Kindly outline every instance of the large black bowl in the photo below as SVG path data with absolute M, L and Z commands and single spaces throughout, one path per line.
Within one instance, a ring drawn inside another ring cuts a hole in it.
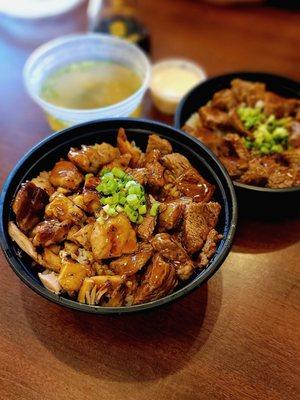
M 73 309 L 98 314 L 116 314 L 127 313 L 154 308 L 180 298 L 199 286 L 213 275 L 221 265 L 229 252 L 232 242 L 237 220 L 237 210 L 235 193 L 228 174 L 214 155 L 195 139 L 169 126 L 159 123 L 150 121 L 133 119 L 111 119 L 81 124 L 51 135 L 39 143 L 20 160 L 8 177 L 4 185 L 0 200 L 0 234 L 1 246 L 8 261 L 13 270 L 22 280 L 27 285 L 40 295 L 54 302 Z M 223 238 L 220 242 L 214 256 L 206 269 L 196 274 L 191 280 L 171 294 L 161 299 L 144 304 L 128 307 L 121 307 L 109 308 L 85 305 L 52 293 L 43 287 L 31 265 L 31 260 L 24 254 L 20 255 L 20 251 L 10 238 L 8 232 L 8 222 L 14 218 L 11 206 L 14 197 L 21 183 L 36 176 L 41 171 L 51 169 L 56 161 L 61 157 L 66 157 L 68 151 L 71 146 L 79 146 L 83 144 L 91 144 L 104 141 L 115 145 L 118 127 L 124 127 L 130 140 L 134 140 L 139 147 L 145 149 L 149 134 L 154 132 L 167 139 L 171 142 L 174 150 L 186 156 L 190 161 L 201 173 L 206 178 L 216 186 L 215 199 L 221 204 L 222 209 L 218 225 L 219 232 L 223 234 Z
M 267 89 L 284 97 L 296 98 L 300 98 L 300 83 L 290 79 L 276 75 L 267 73 L 249 72 L 237 72 L 211 78 L 200 84 L 191 90 L 181 101 L 177 108 L 174 121 L 174 125 L 178 130 L 184 125 L 193 112 L 197 112 L 200 107 L 205 105 L 213 97 L 214 93 L 223 89 L 230 87 L 230 83 L 232 79 L 239 78 L 250 81 L 262 82 L 266 84 Z M 295 187 L 279 189 L 268 188 L 249 185 L 234 181 L 234 185 L 236 189 L 237 196 L 242 209 L 246 209 L 253 211 L 253 214 L 269 212 L 280 212 L 281 214 L 285 211 L 289 211 L 299 206 L 300 194 L 300 187 Z M 288 210 L 283 208 L 288 206 Z

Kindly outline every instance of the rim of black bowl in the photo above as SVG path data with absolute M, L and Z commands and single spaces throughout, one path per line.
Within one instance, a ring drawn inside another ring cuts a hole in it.
M 55 303 L 74 310 L 101 315 L 118 314 L 125 314 L 148 310 L 162 306 L 172 302 L 182 297 L 196 289 L 210 278 L 219 268 L 229 253 L 233 240 L 237 222 L 237 204 L 235 192 L 232 182 L 227 172 L 215 155 L 201 143 L 196 139 L 173 127 L 162 123 L 146 119 L 124 118 L 112 118 L 108 119 L 92 121 L 73 126 L 58 132 L 53 133 L 42 140 L 29 150 L 18 162 L 12 170 L 4 183 L 0 199 L 0 244 L 9 265 L 20 279 L 30 288 L 43 297 Z M 14 184 L 14 180 L 28 158 L 43 147 L 46 144 L 62 135 L 84 127 L 97 127 L 104 129 L 117 129 L 121 126 L 127 129 L 135 129 L 144 130 L 150 132 L 156 132 L 160 135 L 164 135 L 161 131 L 175 132 L 180 137 L 184 137 L 189 141 L 193 142 L 195 146 L 201 147 L 204 151 L 219 168 L 223 179 L 226 183 L 227 187 L 227 192 L 226 201 L 231 209 L 231 219 L 228 223 L 228 231 L 223 243 L 222 249 L 213 258 L 210 264 L 196 277 L 191 282 L 169 295 L 154 301 L 138 305 L 118 307 L 109 307 L 95 306 L 84 304 L 78 302 L 53 293 L 42 286 L 42 284 L 38 285 L 34 279 L 21 268 L 21 262 L 19 258 L 12 254 L 11 250 L 12 242 L 8 234 L 4 219 L 4 208 L 10 206 L 12 198 L 7 198 L 7 193 L 10 186 Z
M 287 89 L 297 97 L 300 98 L 300 82 L 294 80 L 283 76 L 266 72 L 244 71 L 235 72 L 214 76 L 204 81 L 190 90 L 182 99 L 177 107 L 174 119 L 174 125 L 176 129 L 181 129 L 183 125 L 182 114 L 183 109 L 187 100 L 195 94 L 200 88 L 204 88 L 213 84 L 217 84 L 224 79 L 231 80 L 235 78 L 242 78 L 252 80 L 263 80 L 261 81 L 272 79 L 281 81 L 277 83 L 283 88 Z M 297 186 L 285 188 L 274 188 L 260 187 L 258 186 L 245 184 L 234 180 L 232 180 L 235 187 L 254 191 L 276 194 L 300 191 L 300 186 Z M 229 86 L 222 85 L 222 87 L 217 87 L 216 90 L 217 91 Z M 192 115 L 195 111 L 191 111 Z

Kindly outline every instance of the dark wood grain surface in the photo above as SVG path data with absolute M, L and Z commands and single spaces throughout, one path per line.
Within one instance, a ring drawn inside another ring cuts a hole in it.
M 201 400 L 223 399 L 246 400 L 296 400 L 299 396 L 299 355 L 300 351 L 299 314 L 300 220 L 296 217 L 263 220 L 241 217 L 233 248 L 222 268 L 208 283 L 183 300 L 166 308 L 143 315 L 108 318 L 86 315 L 63 309 L 39 297 L 18 280 L 1 254 L 0 294 L 0 400 L 63 400 L 68 399 L 148 400 L 152 399 Z M 158 1 L 141 1 L 141 15 L 151 30 L 154 60 L 170 56 L 183 56 L 201 63 L 209 75 L 238 70 L 255 70 L 276 72 L 296 79 L 300 79 L 300 23 L 299 14 L 277 9 L 253 7 L 219 8 L 203 4 L 199 1 L 170 0 Z M 27 28 L 14 26 L 1 16 L 0 21 L 0 137 L 1 183 L 22 154 L 38 141 L 50 133 L 42 112 L 28 97 L 22 85 L 22 68 L 27 57 L 34 48 L 47 39 L 66 31 L 85 30 L 85 13 L 83 7 L 76 12 L 61 19 L 55 25 L 44 22 L 29 36 Z M 153 110 L 148 98 L 144 110 L 148 116 L 170 121 Z M 47 28 L 52 31 L 47 38 Z

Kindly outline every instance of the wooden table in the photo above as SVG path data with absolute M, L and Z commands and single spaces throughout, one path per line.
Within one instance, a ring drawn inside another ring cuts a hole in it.
M 109 318 L 91 316 L 63 309 L 39 297 L 18 280 L 1 254 L 0 351 L 0 398 L 4 400 L 63 400 L 67 399 L 148 400 L 237 399 L 282 400 L 299 398 L 299 245 L 300 219 L 274 219 L 270 222 L 241 218 L 233 248 L 222 268 L 209 282 L 191 295 L 173 305 L 148 314 Z M 150 0 L 141 2 L 141 13 L 152 34 L 154 59 L 170 56 L 181 56 L 193 59 L 202 64 L 209 75 L 236 70 L 259 70 L 270 71 L 300 79 L 300 23 L 299 14 L 272 8 L 218 8 L 195 1 L 167 0 L 156 2 Z M 21 155 L 50 131 L 41 111 L 28 97 L 22 85 L 22 68 L 25 60 L 34 47 L 42 42 L 42 29 L 29 40 L 25 29 L 18 38 L 0 20 L 0 45 L 1 129 L 0 144 L 1 182 Z M 84 30 L 84 10 L 80 9 L 74 15 L 75 29 Z M 147 114 L 162 119 L 147 103 Z

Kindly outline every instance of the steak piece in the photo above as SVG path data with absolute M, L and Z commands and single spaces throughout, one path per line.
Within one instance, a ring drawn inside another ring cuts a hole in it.
M 157 217 L 156 216 L 152 216 L 148 215 L 144 217 L 143 221 L 139 226 L 138 224 L 137 233 L 138 237 L 145 241 L 149 241 L 150 240 L 152 236 L 156 225 L 157 219 Z
M 260 186 L 264 186 L 267 184 L 270 173 L 271 174 L 272 170 L 276 169 L 277 165 L 278 165 L 275 160 L 273 156 L 266 156 L 264 157 L 257 157 L 250 160 L 248 166 L 248 170 L 240 177 L 239 181 L 243 183 Z
M 188 253 L 193 254 L 201 249 L 202 249 L 207 237 L 210 230 L 216 226 L 221 208 L 220 204 L 216 202 L 210 202 L 208 203 L 191 203 L 187 205 L 184 213 L 183 232 L 183 242 L 186 249 Z
M 291 133 L 288 140 L 289 145 L 290 145 L 296 148 L 300 148 L 300 122 L 294 121 L 291 126 Z
M 298 110 L 300 109 L 300 101 L 297 99 L 288 99 L 280 96 L 272 92 L 266 92 L 264 100 L 264 110 L 265 114 L 270 115 L 274 114 L 276 118 L 279 118 L 296 115 Z
M 207 236 L 206 241 L 198 258 L 200 266 L 205 267 L 208 263 L 210 259 L 214 254 L 215 253 L 218 241 L 222 238 L 222 235 L 218 233 L 215 229 L 211 229 L 213 230 L 210 230 Z
M 184 196 L 193 198 L 193 200 L 198 202 L 203 201 L 209 201 L 214 191 L 214 186 L 206 181 L 190 163 L 186 157 L 178 153 L 174 153 L 164 156 L 161 160 L 166 169 L 164 176 L 170 183 L 170 187 L 164 195 L 168 199 L 172 199 L 182 197 Z M 175 188 L 175 195 L 172 194 Z
M 12 208 L 16 216 L 16 220 L 17 224 L 22 231 L 26 232 L 33 228 L 37 223 L 41 221 L 44 213 L 45 207 L 48 203 L 49 197 L 47 193 L 44 189 L 38 187 L 32 182 L 28 181 L 22 184 L 15 198 Z
M 236 134 L 228 134 L 224 136 L 222 150 L 221 149 L 222 154 L 219 158 L 226 168 L 230 176 L 234 178 L 237 178 L 243 174 L 243 172 L 247 170 L 250 154 L 248 150 L 244 145 L 243 140 Z
M 183 213 L 186 205 L 191 201 L 189 198 L 182 198 L 180 199 L 163 203 L 160 205 L 159 222 L 159 227 L 163 230 L 170 230 L 176 228 L 180 223 L 183 217 Z
M 153 256 L 152 263 L 148 267 L 146 272 L 143 277 L 141 286 L 138 287 L 136 292 L 134 298 L 133 304 L 140 304 L 155 300 L 165 296 L 171 293 L 177 284 L 177 279 L 175 269 L 173 265 L 164 260 L 160 254 L 156 254 Z
M 209 129 L 227 129 L 231 127 L 231 122 L 229 114 L 216 108 L 209 106 L 204 106 L 199 109 L 200 120 L 201 119 L 203 126 Z
M 232 91 L 238 103 L 245 103 L 249 106 L 254 107 L 257 101 L 263 100 L 265 95 L 266 87 L 264 83 L 254 82 L 247 81 L 239 79 L 235 79 L 231 81 Z
M 151 243 L 155 250 L 160 253 L 163 258 L 170 262 L 174 265 L 176 272 L 181 281 L 187 280 L 192 274 L 194 269 L 194 265 L 192 261 L 186 251 L 176 239 L 167 233 L 156 234 Z
M 211 105 L 216 108 L 223 111 L 228 111 L 235 107 L 237 104 L 236 99 L 231 89 L 224 89 L 215 93 L 211 102 Z
M 271 188 L 282 188 L 291 187 L 297 185 L 298 176 L 298 172 L 295 168 L 287 167 L 278 165 L 270 174 L 268 179 L 267 186 Z
M 153 253 L 153 247 L 148 243 L 139 243 L 138 247 L 135 253 L 128 255 L 124 255 L 115 260 L 111 262 L 109 267 L 115 274 L 123 276 L 124 275 L 129 276 L 134 274 L 139 271 L 144 267 L 151 257 Z
M 148 153 L 153 150 L 155 149 L 160 151 L 161 155 L 165 155 L 173 152 L 172 147 L 172 146 L 168 140 L 162 138 L 155 134 L 149 135 L 148 142 L 146 150 L 146 153 Z

